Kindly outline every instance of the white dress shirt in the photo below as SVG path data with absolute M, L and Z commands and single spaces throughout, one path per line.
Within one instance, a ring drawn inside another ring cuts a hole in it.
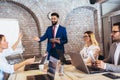
M 10 55 L 14 52 L 13 51 L 12 49 L 8 49 L 4 50 L 1 54 L 0 52 L 0 80 L 4 80 L 4 73 L 3 75 L 4 72 L 9 73 L 13 73 L 14 71 L 14 65 L 12 65 L 8 64 L 7 59 L 6 61 L 6 56 Z
M 120 52 L 120 43 L 115 44 L 117 45 L 117 47 L 115 51 L 114 58 L 114 64 L 117 65 L 118 63 L 119 56 Z
M 59 24 L 55 25 L 56 27 L 55 26 L 55 30 L 54 39 L 56 37 L 57 31 L 59 27 Z

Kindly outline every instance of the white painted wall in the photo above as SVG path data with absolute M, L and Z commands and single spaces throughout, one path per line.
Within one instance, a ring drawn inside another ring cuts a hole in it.
M 10 48 L 14 43 L 15 43 L 18 38 L 19 32 L 20 32 L 19 27 L 18 20 L 16 19 L 10 19 L 0 18 L 0 34 L 4 34 L 6 38 L 6 40 L 7 40 L 9 44 L 8 44 Z M 23 53 L 23 49 L 21 41 L 20 41 L 15 51 L 15 53 Z
M 119 8 L 120 6 L 120 4 L 114 3 L 108 3 L 106 2 L 102 4 L 102 15 L 104 15 L 108 13 L 113 11 L 114 10 Z

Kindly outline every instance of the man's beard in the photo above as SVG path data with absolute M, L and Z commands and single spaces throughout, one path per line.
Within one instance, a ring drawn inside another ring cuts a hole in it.
M 57 23 L 57 21 L 55 22 L 52 21 L 52 25 L 55 26 Z
M 118 38 L 114 38 L 112 35 L 112 42 L 120 42 L 120 37 Z
M 118 39 L 112 39 L 112 42 L 120 42 L 120 40 Z

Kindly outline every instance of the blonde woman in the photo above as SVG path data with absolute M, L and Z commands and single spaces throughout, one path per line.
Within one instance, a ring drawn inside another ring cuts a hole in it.
M 84 36 L 83 36 L 85 44 L 83 48 L 80 52 L 80 54 L 81 54 L 83 58 L 85 63 L 87 64 L 93 62 L 95 62 L 96 58 L 97 60 L 99 55 L 100 49 L 99 44 L 98 43 L 93 32 L 91 31 L 86 31 L 85 33 L 84 31 Z

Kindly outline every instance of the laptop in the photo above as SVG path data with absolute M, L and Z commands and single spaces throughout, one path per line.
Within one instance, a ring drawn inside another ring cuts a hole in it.
M 98 73 L 105 72 L 105 70 L 101 69 L 96 67 L 90 66 L 85 65 L 84 61 L 81 55 L 79 54 L 81 53 L 69 53 L 69 56 L 70 54 L 72 64 L 79 70 L 85 73 L 89 74 Z
M 37 75 L 27 76 L 27 80 L 54 80 L 55 79 L 55 75 L 57 70 L 56 71 L 58 64 L 59 60 L 58 60 L 55 58 L 51 56 L 50 57 L 50 61 L 49 59 L 48 67 L 47 74 L 41 74 Z
M 32 70 L 36 70 L 40 68 L 39 67 L 40 64 L 44 64 L 45 63 L 47 59 L 47 54 L 46 56 L 42 56 L 42 58 L 39 62 L 31 64 L 25 65 L 24 71 Z

